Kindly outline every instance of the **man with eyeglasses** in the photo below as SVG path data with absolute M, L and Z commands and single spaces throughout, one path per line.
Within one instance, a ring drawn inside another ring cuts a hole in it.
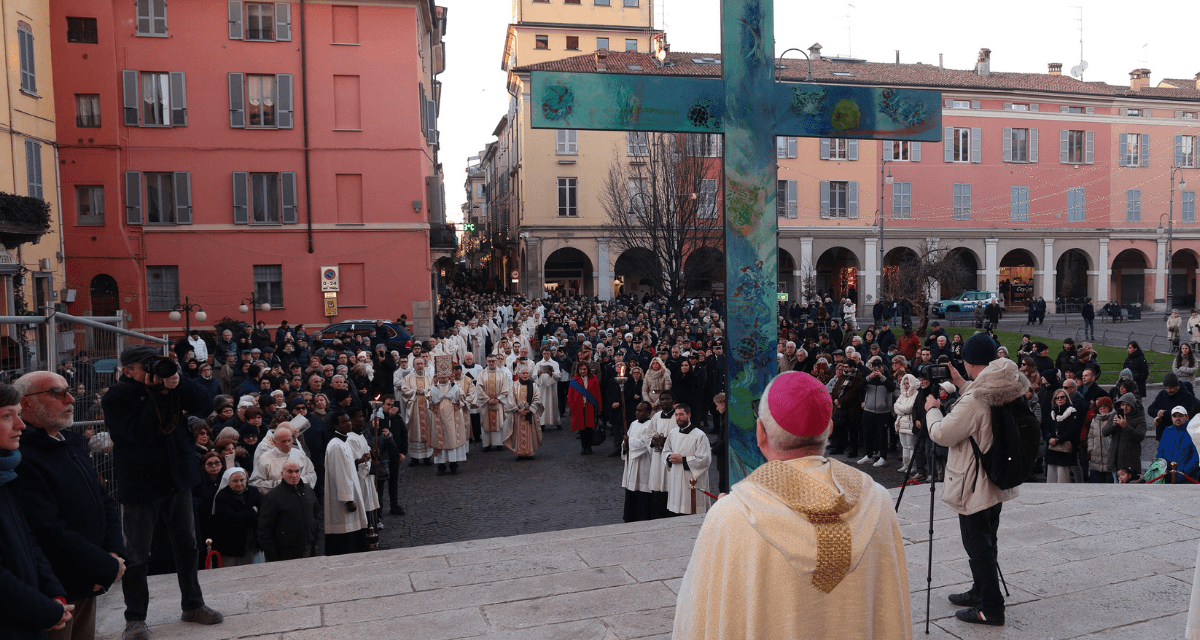
M 120 378 L 101 399 L 105 425 L 112 437 L 118 501 L 122 506 L 122 523 L 127 552 L 128 566 L 122 584 L 126 606 L 124 640 L 145 640 L 150 636 L 145 623 L 149 601 L 147 578 L 151 543 L 157 521 L 161 518 L 169 529 L 182 595 L 182 621 L 209 624 L 222 623 L 223 615 L 205 605 L 197 574 L 197 553 L 190 490 L 199 483 L 199 471 L 184 414 L 205 415 L 212 410 L 212 398 L 196 382 L 178 373 L 165 378 L 158 377 L 146 367 L 160 357 L 159 350 L 147 345 L 134 345 L 123 350 L 120 356 Z
M 100 486 L 83 436 L 69 429 L 73 421 L 73 397 L 63 376 L 46 371 L 28 373 L 13 383 L 22 394 L 22 419 L 29 428 L 21 436 L 22 461 L 16 470 L 22 482 L 21 506 L 30 528 L 65 590 L 68 603 L 74 605 L 73 617 L 63 629 L 49 631 L 50 639 L 93 638 L 95 631 L 95 598 L 124 574 L 126 554 L 116 502 Z

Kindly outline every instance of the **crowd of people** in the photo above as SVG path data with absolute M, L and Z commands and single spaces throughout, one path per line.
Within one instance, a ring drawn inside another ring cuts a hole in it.
M 403 464 L 448 477 L 467 471 L 467 456 L 508 450 L 517 462 L 537 456 L 545 430 L 571 429 L 584 456 L 611 435 L 611 456 L 623 459 L 627 522 L 701 512 L 711 507 L 708 470 L 715 465 L 719 491 L 727 492 L 725 327 L 719 300 L 695 299 L 672 305 L 665 300 L 625 295 L 610 301 L 562 297 L 535 300 L 452 288 L 441 296 L 432 334 L 415 339 L 378 321 L 374 333 L 324 336 L 282 323 L 272 332 L 261 323 L 205 338 L 193 330 L 164 358 L 158 348 L 140 345 L 121 352 L 117 379 L 102 382 L 84 355 L 51 372 L 32 373 L 0 391 L 0 406 L 23 408 L 30 428 L 23 435 L 20 411 L 0 410 L 0 421 L 14 435 L 0 438 L 0 504 L 29 523 L 29 530 L 6 523 L 3 544 L 26 549 L 17 574 L 28 585 L 18 614 L 31 630 L 89 622 L 89 602 L 123 575 L 128 639 L 146 638 L 147 578 L 153 560 L 178 573 L 185 620 L 215 625 L 222 616 L 205 605 L 196 575 L 201 568 L 364 551 L 384 526 L 384 495 L 390 515 L 402 515 L 400 472 Z M 831 425 L 825 455 L 881 468 L 898 456 L 901 470 L 918 480 L 944 477 L 949 449 L 929 437 L 934 416 L 950 415 L 967 369 L 964 335 L 947 333 L 936 321 L 915 331 L 903 304 L 879 305 L 875 322 L 861 326 L 850 298 L 809 308 L 781 305 L 778 371 L 809 373 L 829 395 Z M 1141 445 L 1153 420 L 1160 456 L 1194 479 L 1200 463 L 1185 427 L 1200 408 L 1192 388 L 1197 368 L 1193 344 L 1184 343 L 1156 398 L 1145 404 L 1149 367 L 1136 342 L 1130 343 L 1123 371 L 1111 389 L 1098 385 L 1101 369 L 1091 345 L 1067 340 L 1054 360 L 1048 345 L 1026 338 L 1017 352 L 1009 354 L 984 328 L 996 358 L 1011 361 L 1029 386 L 1022 398 L 1043 426 L 1046 482 L 1136 482 L 1142 478 Z M 112 461 L 115 487 L 102 485 L 93 471 L 99 459 Z M 75 433 L 73 420 L 102 419 L 105 427 Z

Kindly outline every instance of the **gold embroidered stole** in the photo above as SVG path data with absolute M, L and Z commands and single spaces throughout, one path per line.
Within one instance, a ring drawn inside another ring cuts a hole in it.
M 489 369 L 483 373 L 484 390 L 489 399 L 498 400 L 498 396 L 500 391 L 500 380 L 499 371 L 493 371 Z M 498 403 L 494 405 L 485 403 L 486 410 L 488 418 L 488 425 L 484 425 L 488 432 L 500 432 L 500 427 L 502 406 Z
M 817 542 L 817 562 L 812 579 L 812 585 L 826 594 L 830 593 L 844 578 L 849 571 L 852 559 L 851 529 L 841 518 L 858 504 L 864 482 L 864 474 L 835 460 L 828 460 L 836 484 L 842 488 L 843 493 L 839 494 L 809 474 L 783 461 L 768 461 L 745 479 L 760 485 L 783 500 L 790 508 L 799 513 L 814 525 Z

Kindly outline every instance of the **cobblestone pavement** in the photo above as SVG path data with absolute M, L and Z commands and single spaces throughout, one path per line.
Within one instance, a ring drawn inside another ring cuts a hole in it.
M 380 543 L 383 548 L 418 546 L 622 523 L 624 492 L 621 486 L 622 460 L 608 457 L 612 444 L 611 437 L 598 447 L 594 456 L 581 456 L 579 443 L 567 426 L 563 431 L 545 431 L 543 443 L 534 460 L 518 461 L 510 450 L 483 453 L 480 445 L 472 443 L 467 462 L 460 464 L 459 474 L 436 477 L 436 466 L 409 467 L 405 461 L 399 481 L 399 489 L 406 516 L 389 516 L 385 503 Z M 889 466 L 877 468 L 865 464 L 859 467 L 887 488 L 899 487 L 904 474 L 898 473 L 899 457 L 891 454 Z M 716 471 L 710 474 L 710 491 L 716 494 Z

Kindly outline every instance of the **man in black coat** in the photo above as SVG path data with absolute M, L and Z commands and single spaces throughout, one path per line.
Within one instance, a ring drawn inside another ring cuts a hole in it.
M 1090 340 L 1094 340 L 1094 328 L 1095 310 L 1090 297 L 1085 297 L 1084 303 L 1081 309 L 1081 315 L 1084 322 L 1084 329 L 1085 339 Z
M 39 371 L 24 375 L 13 383 L 22 394 L 22 418 L 29 428 L 21 436 L 22 463 L 16 468 L 21 480 L 21 506 L 29 526 L 65 590 L 68 602 L 76 607 L 72 619 L 57 637 L 93 638 L 95 634 L 95 598 L 124 574 L 125 547 L 116 503 L 100 486 L 82 435 L 68 430 L 73 420 L 73 402 L 68 383 L 62 376 L 46 371 Z
M 178 373 L 162 378 L 152 373 L 160 353 L 148 345 L 134 345 L 123 350 L 119 359 L 121 376 L 101 400 L 106 426 L 114 442 L 113 455 L 119 503 L 123 506 L 122 522 L 127 552 L 128 566 L 122 584 L 126 606 L 125 640 L 146 640 L 149 636 L 145 621 L 149 600 L 147 581 L 149 555 L 156 522 L 161 518 L 169 529 L 182 597 L 183 621 L 215 625 L 223 620 L 222 615 L 205 605 L 197 576 L 197 555 L 190 490 L 199 482 L 199 471 L 184 411 L 192 415 L 207 415 L 212 409 L 212 398 L 197 383 Z
M 290 460 L 284 463 L 282 470 L 282 481 L 262 498 L 257 527 L 257 538 L 268 562 L 311 557 L 319 530 L 320 506 L 313 491 L 301 478 L 300 465 Z

